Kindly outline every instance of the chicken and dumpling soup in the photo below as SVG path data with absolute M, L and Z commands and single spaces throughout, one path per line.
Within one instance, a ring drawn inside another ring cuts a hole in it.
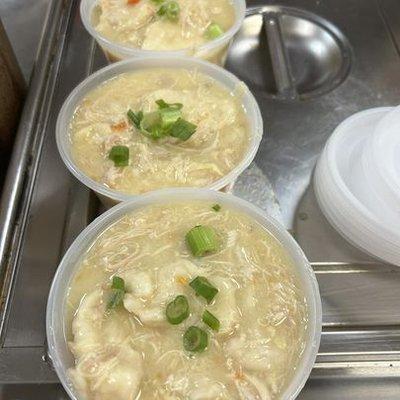
M 98 33 L 110 41 L 130 47 L 161 51 L 179 50 L 197 47 L 221 36 L 233 26 L 236 17 L 234 8 L 229 0 L 204 0 L 200 1 L 192 0 L 99 0 L 92 17 L 92 25 Z
M 124 216 L 102 232 L 82 257 L 68 291 L 66 321 L 69 346 L 76 362 L 68 372 L 76 391 L 86 400 L 188 400 L 268 400 L 279 399 L 295 373 L 305 348 L 308 322 L 308 306 L 292 260 L 280 243 L 254 219 L 228 206 L 201 201 L 189 201 L 145 206 Z
M 90 178 L 110 189 L 129 194 L 139 194 L 160 188 L 173 187 L 203 187 L 208 186 L 225 176 L 241 163 L 248 151 L 251 140 L 249 124 L 241 100 L 241 93 L 232 94 L 217 81 L 195 69 L 150 68 L 144 70 L 121 74 L 107 81 L 87 94 L 81 101 L 74 114 L 69 128 L 72 156 L 77 167 Z

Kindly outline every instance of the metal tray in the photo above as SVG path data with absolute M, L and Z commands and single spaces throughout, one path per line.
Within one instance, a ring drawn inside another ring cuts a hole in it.
M 396 0 L 281 0 L 278 8 L 274 1 L 249 1 L 249 18 L 245 29 L 240 32 L 230 52 L 227 67 L 245 79 L 258 99 L 265 122 L 265 135 L 255 162 L 236 182 L 233 192 L 256 203 L 287 226 L 304 249 L 316 272 L 323 300 L 323 332 L 321 346 L 316 365 L 300 399 L 400 399 L 400 269 L 376 261 L 354 249 L 333 231 L 319 211 L 310 183 L 316 159 L 333 128 L 344 118 L 358 110 L 370 107 L 396 104 L 400 95 L 400 3 Z M 96 197 L 73 178 L 62 164 L 55 146 L 54 129 L 59 109 L 72 88 L 93 71 L 105 64 L 104 56 L 83 28 L 79 16 L 77 0 L 65 1 L 53 0 L 45 24 L 44 34 L 13 153 L 1 202 L 0 217 L 0 269 L 2 281 L 0 323 L 0 399 L 67 399 L 46 356 L 45 309 L 49 287 L 60 258 L 78 233 L 101 211 Z M 329 56 L 329 45 L 322 47 L 326 31 L 338 42 L 342 65 L 335 68 L 337 56 Z M 247 59 L 250 75 L 240 68 Z M 296 55 L 297 43 L 302 43 L 303 51 Z M 303 29 L 306 22 L 312 22 L 314 29 Z M 324 76 L 324 65 L 334 72 Z

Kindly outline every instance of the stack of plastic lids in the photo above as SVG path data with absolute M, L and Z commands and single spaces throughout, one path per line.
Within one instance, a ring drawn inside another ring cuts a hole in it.
M 376 108 L 357 113 L 344 121 L 337 127 L 328 141 L 317 163 L 314 185 L 316 196 L 321 209 L 328 220 L 338 232 L 352 244 L 366 252 L 387 262 L 400 266 L 400 107 L 395 108 Z

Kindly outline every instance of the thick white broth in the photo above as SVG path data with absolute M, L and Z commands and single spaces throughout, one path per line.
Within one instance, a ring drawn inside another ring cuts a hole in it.
M 217 23 L 225 32 L 233 26 L 235 19 L 235 12 L 230 0 L 204 0 L 200 1 L 190 0 L 176 0 L 180 7 L 179 18 L 175 21 L 171 21 L 164 17 L 157 16 L 157 12 L 161 5 L 151 0 L 141 0 L 134 4 L 129 4 L 128 0 L 99 0 L 93 16 L 93 25 L 100 34 L 111 41 L 128 46 L 150 50 L 177 50 L 189 48 L 201 45 L 212 39 L 207 36 L 207 28 L 213 23 Z
M 69 372 L 75 386 L 86 400 L 178 399 L 203 400 L 257 400 L 278 399 L 293 375 L 305 346 L 305 334 L 307 327 L 307 305 L 290 257 L 272 235 L 251 218 L 237 211 L 224 207 L 217 213 L 208 202 L 190 202 L 146 207 L 122 218 L 100 235 L 83 257 L 68 294 L 66 324 L 70 329 L 70 347 L 77 363 Z M 185 234 L 196 225 L 210 226 L 215 230 L 219 239 L 219 249 L 215 253 L 199 258 L 193 257 L 185 241 Z M 203 353 L 190 353 L 184 350 L 182 336 L 186 329 L 193 324 L 206 331 L 209 336 L 209 346 Z M 165 311 L 167 304 L 178 295 L 186 295 L 190 306 L 190 317 L 178 325 L 172 325 L 167 321 Z M 197 276 L 205 276 L 219 291 L 210 305 L 196 295 L 188 283 Z M 124 278 L 126 292 L 123 304 L 112 310 L 106 311 L 112 276 Z M 219 332 L 212 331 L 200 319 L 205 308 L 220 320 L 221 326 Z
M 245 155 L 251 139 L 246 115 L 241 103 L 240 94 L 234 95 L 213 79 L 195 70 L 175 69 L 148 69 L 142 71 L 122 74 L 106 82 L 86 95 L 77 107 L 70 125 L 70 135 L 72 156 L 78 168 L 91 178 L 107 187 L 124 193 L 137 194 L 160 188 L 173 187 L 205 187 L 226 175 L 241 162 Z M 179 103 L 183 105 L 181 117 L 197 126 L 195 133 L 186 142 L 170 136 L 155 140 L 147 137 L 129 121 L 127 114 L 128 110 L 150 112 L 157 110 L 156 101 L 161 99 L 169 103 Z M 112 147 L 121 145 L 129 148 L 129 166 L 118 167 L 108 158 Z

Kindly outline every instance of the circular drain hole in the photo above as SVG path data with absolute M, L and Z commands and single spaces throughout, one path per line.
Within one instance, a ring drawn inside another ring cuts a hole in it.
M 227 68 L 243 80 L 250 86 L 266 96 L 286 100 L 302 100 L 312 98 L 326 93 L 332 90 L 344 81 L 349 71 L 351 59 L 351 51 L 347 39 L 330 23 L 314 14 L 293 8 L 274 6 L 249 9 L 242 27 L 236 36 L 230 49 L 227 62 Z

